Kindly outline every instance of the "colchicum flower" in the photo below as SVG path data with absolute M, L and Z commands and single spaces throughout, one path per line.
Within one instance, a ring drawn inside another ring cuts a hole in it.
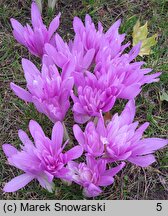
M 84 46 L 80 40 L 80 38 L 76 36 L 74 40 L 75 41 L 70 41 L 68 44 L 65 42 L 63 40 L 56 32 L 55 41 L 55 45 L 47 44 L 45 46 L 45 51 L 46 53 L 43 57 L 43 62 L 46 64 L 56 64 L 58 67 L 63 68 L 67 61 L 74 61 L 75 69 L 76 72 L 81 72 L 81 73 L 87 70 L 90 66 L 94 58 L 95 51 L 94 49 L 90 49 L 86 51 L 85 52 Z
M 124 161 L 119 165 L 116 167 L 110 169 L 106 169 L 107 163 L 105 160 L 99 159 L 96 160 L 92 157 L 87 155 L 86 158 L 86 164 L 84 163 L 77 163 L 73 161 L 69 162 L 67 167 L 70 171 L 70 174 L 74 182 L 80 185 L 84 188 L 83 193 L 86 197 L 94 197 L 99 195 L 102 191 L 100 187 L 101 186 L 106 186 L 110 185 L 114 182 L 114 178 L 113 178 L 125 165 Z
M 29 124 L 29 129 L 32 136 L 34 140 L 35 146 L 29 138 L 25 132 L 20 129 L 18 133 L 19 137 L 23 144 L 19 152 L 16 148 L 9 144 L 3 144 L 2 148 L 4 152 L 8 159 L 9 164 L 16 167 L 16 168 L 21 169 L 25 173 L 16 177 L 6 184 L 3 190 L 6 192 L 13 192 L 18 190 L 26 185 L 34 179 L 37 179 L 42 187 L 46 188 L 47 190 L 52 191 L 53 187 L 53 183 L 52 182 L 54 177 L 59 178 L 65 180 L 71 180 L 68 173 L 69 171 L 65 166 L 68 162 L 81 156 L 83 151 L 81 146 L 76 146 L 64 153 L 62 153 L 68 141 L 62 146 L 63 136 L 63 127 L 61 122 L 57 122 L 54 126 L 52 131 L 52 135 L 51 139 L 46 137 L 42 129 L 38 123 L 32 120 L 31 120 Z
M 121 20 L 119 20 L 112 25 L 109 30 L 105 33 L 103 33 L 103 28 L 101 23 L 99 21 L 98 25 L 98 29 L 97 31 L 94 24 L 92 21 L 91 17 L 88 15 L 86 15 L 85 20 L 85 26 L 83 23 L 78 17 L 75 17 L 73 22 L 73 26 L 75 33 L 75 37 L 79 37 L 84 45 L 85 50 L 94 49 L 95 49 L 95 53 L 96 57 L 98 55 L 100 50 L 105 49 L 110 51 L 110 55 L 113 57 L 122 52 L 128 45 L 121 45 L 124 40 L 125 36 L 125 34 L 120 35 L 118 32 L 119 27 L 121 22 Z
M 73 62 L 67 62 L 64 66 L 61 75 L 59 73 L 55 65 L 51 65 L 48 67 L 45 65 L 42 66 L 42 72 L 39 71 L 33 63 L 28 60 L 22 59 L 22 65 L 24 70 L 24 74 L 27 82 L 27 87 L 29 91 L 27 91 L 18 86 L 11 82 L 11 88 L 17 96 L 26 101 L 34 103 L 35 106 L 39 112 L 43 113 L 53 122 L 59 121 L 63 121 L 67 111 L 69 109 L 70 105 L 69 99 L 70 93 L 73 87 L 73 83 L 74 83 L 73 79 L 70 75 L 74 68 Z
M 133 99 L 127 103 L 127 104 L 121 115 L 115 114 L 107 125 L 105 123 L 103 117 L 99 118 L 96 128 L 92 122 L 88 123 L 86 127 L 85 132 L 83 132 L 78 125 L 74 125 L 74 129 L 73 127 L 75 137 L 79 143 L 89 155 L 96 156 L 101 156 L 111 162 L 126 160 L 130 162 L 139 166 L 144 167 L 148 166 L 154 162 L 155 162 L 155 158 L 153 154 L 157 149 L 163 148 L 167 143 L 168 145 L 168 140 L 159 138 L 142 138 L 143 133 L 146 129 L 150 123 L 146 122 L 137 129 L 138 123 L 133 121 L 135 114 L 135 105 Z
M 26 24 L 26 26 L 22 26 L 18 21 L 12 18 L 11 21 L 11 22 L 13 29 L 13 34 L 16 40 L 21 44 L 28 48 L 29 51 L 33 54 L 39 57 L 42 57 L 44 53 L 44 47 L 45 43 L 49 43 L 52 41 L 52 37 L 55 32 L 59 26 L 60 13 L 56 16 L 50 24 L 48 30 L 47 29 L 47 28 L 43 23 L 40 12 L 37 5 L 33 1 L 31 8 L 31 17 L 33 29 L 29 26 L 31 25 Z
M 159 77 L 161 73 L 156 73 L 149 75 L 147 74 L 153 70 L 149 68 L 141 68 L 141 66 L 145 63 L 143 62 L 132 62 L 138 55 L 140 51 L 141 44 L 139 43 L 131 49 L 129 53 L 120 55 L 113 58 L 112 59 L 110 55 L 106 55 L 102 50 L 102 55 L 101 60 L 96 66 L 94 70 L 95 75 L 98 79 L 102 79 L 102 77 L 106 76 L 106 79 L 109 84 L 107 84 L 117 88 L 117 98 L 128 99 L 132 99 L 136 97 L 140 92 L 142 88 L 143 85 L 146 84 L 159 81 L 158 77 Z
M 79 86 L 77 89 L 78 94 L 78 98 L 73 92 L 71 92 L 71 96 L 73 100 L 74 104 L 73 106 L 74 118 L 77 123 L 84 123 L 90 119 L 90 118 L 95 116 L 99 117 L 100 115 L 100 109 L 104 112 L 108 112 L 113 106 L 115 102 L 116 97 L 116 88 L 112 86 L 108 85 L 108 80 L 107 82 L 106 77 L 102 77 L 102 79 L 97 79 L 95 75 L 90 72 L 86 71 L 85 74 L 86 74 L 85 78 L 84 75 L 77 73 L 74 78 Z M 81 77 L 76 79 L 77 74 Z

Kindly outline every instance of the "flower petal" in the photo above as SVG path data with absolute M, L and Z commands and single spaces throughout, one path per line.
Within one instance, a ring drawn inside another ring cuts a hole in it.
M 4 152 L 7 157 L 11 157 L 15 154 L 17 154 L 18 150 L 16 148 L 9 144 L 4 144 L 3 143 L 2 148 Z
M 49 31 L 49 38 L 51 38 L 51 37 L 57 29 L 59 26 L 59 21 L 61 14 L 60 12 L 51 22 L 49 26 L 48 33 Z
M 74 72 L 75 68 L 75 64 L 73 59 L 70 60 L 66 63 L 64 64 L 61 75 L 62 79 L 63 80 L 68 78 L 71 77 L 73 72 Z
M 157 150 L 162 148 L 168 144 L 168 140 L 159 138 L 145 138 L 147 139 L 143 139 L 138 142 L 137 146 L 133 149 L 132 154 L 133 155 L 143 155 L 152 153 L 156 151 Z
M 87 115 L 74 112 L 74 119 L 76 123 L 83 124 L 87 122 L 91 117 Z
M 78 158 L 82 155 L 83 151 L 83 148 L 80 146 L 76 146 L 74 147 L 68 151 L 64 154 L 66 157 L 66 161 L 67 159 L 66 163 L 71 160 L 77 159 Z
M 24 174 L 23 174 L 14 178 L 9 182 L 7 183 L 3 189 L 3 191 L 8 192 L 14 192 L 20 189 L 26 185 L 35 178 L 34 176 L 26 173 Z
M 84 57 L 83 62 L 83 66 L 85 69 L 89 69 L 88 68 L 91 64 L 95 54 L 95 50 L 93 49 L 89 49 L 91 50 L 88 50 Z
M 98 120 L 96 129 L 99 134 L 100 135 L 104 137 L 108 136 L 107 135 L 106 132 L 107 134 L 106 129 L 103 116 L 101 111 L 100 116 Z
M 118 98 L 126 99 L 130 99 L 129 100 L 134 98 L 140 93 L 141 89 L 140 86 L 141 88 L 140 84 L 135 83 L 135 84 L 129 86 L 125 86 L 121 92 L 118 96 Z
M 140 51 L 140 49 L 142 44 L 140 41 L 138 44 L 133 47 L 129 53 L 129 60 L 130 62 L 137 57 Z
M 16 40 L 21 44 L 26 46 L 26 42 L 24 36 L 23 32 L 24 34 L 24 27 L 16 20 L 12 18 L 11 17 L 10 21 L 14 30 L 13 29 L 13 34 Z
M 105 175 L 108 176 L 109 176 L 109 175 L 113 177 L 114 176 L 121 170 L 122 170 L 125 165 L 125 162 L 122 162 L 121 164 L 115 167 L 105 171 Z
M 152 164 L 152 163 L 156 161 L 154 156 L 151 154 L 149 155 L 141 156 L 131 157 L 127 159 L 128 161 L 132 163 L 138 165 L 136 166 L 146 167 Z
M 30 120 L 29 125 L 29 129 L 31 134 L 34 139 L 35 137 L 36 132 L 40 133 L 41 135 L 45 137 L 45 135 L 41 127 L 36 121 L 32 120 Z
M 31 6 L 31 16 L 32 24 L 34 29 L 37 28 L 39 28 L 42 24 L 43 26 L 43 24 L 40 12 L 38 7 L 36 3 L 33 2 Z
M 73 126 L 73 132 L 76 139 L 80 145 L 84 145 L 85 138 L 84 137 L 83 132 L 80 127 L 76 124 Z
M 27 102 L 32 102 L 32 96 L 29 92 L 13 83 L 10 83 L 10 87 L 18 97 Z
M 126 105 L 120 116 L 120 119 L 122 119 L 121 123 L 122 125 L 131 124 L 133 122 L 135 114 L 135 102 L 134 100 L 130 100 Z
M 28 60 L 23 58 L 22 61 L 22 65 L 24 72 L 24 73 L 27 83 L 31 83 L 35 78 L 36 77 L 41 76 L 41 74 L 39 70 L 37 68 L 32 62 Z
M 116 101 L 116 97 L 114 96 L 113 96 L 108 103 L 107 102 L 103 108 L 102 107 L 103 112 L 107 112 L 111 110 L 114 105 L 115 101 Z
M 23 130 L 19 130 L 18 133 L 18 135 L 20 139 L 25 146 L 33 146 L 33 144 L 31 140 L 30 140 L 28 136 Z
M 110 185 L 114 182 L 114 178 L 111 176 L 101 176 L 98 184 L 100 185 L 98 186 L 106 186 Z
M 74 17 L 73 24 L 73 28 L 75 33 L 78 34 L 81 32 L 83 32 L 84 28 L 84 26 L 81 20 L 82 19 L 77 18 L 79 17 Z
M 100 188 L 92 183 L 88 186 L 89 187 L 84 188 L 83 193 L 84 196 L 89 197 L 94 197 L 99 195 L 102 191 Z
M 57 122 L 57 124 L 56 122 L 52 130 L 52 138 L 51 138 L 53 145 L 53 147 L 57 150 L 61 148 L 62 144 L 64 131 L 63 126 L 61 122 Z

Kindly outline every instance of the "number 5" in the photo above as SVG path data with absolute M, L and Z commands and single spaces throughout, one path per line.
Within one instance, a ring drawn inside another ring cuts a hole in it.
M 156 209 L 157 211 L 161 211 L 162 209 L 162 203 L 157 203 Z

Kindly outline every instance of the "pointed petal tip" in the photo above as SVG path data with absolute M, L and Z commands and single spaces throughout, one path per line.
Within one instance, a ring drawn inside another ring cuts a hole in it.
M 73 131 L 74 131 L 79 128 L 78 124 L 74 124 L 73 127 Z
M 10 144 L 3 144 L 2 147 L 2 149 L 7 158 L 8 158 L 14 155 L 15 153 L 16 155 L 18 151 L 17 150 L 17 149 Z
M 76 124 L 73 126 L 73 133 L 77 141 L 78 141 L 79 145 L 83 145 L 85 140 L 83 132 L 80 127 Z
M 15 92 L 15 87 L 17 87 L 17 85 L 15 83 L 11 82 L 10 83 L 10 89 Z
M 10 18 L 11 26 L 12 24 L 13 29 L 19 30 L 18 27 L 23 27 L 20 22 L 13 18 Z
M 119 18 L 116 22 L 116 25 L 117 23 L 119 27 L 120 26 L 122 21 L 121 17 L 120 20 Z
M 31 9 L 35 9 L 34 8 L 38 9 L 38 7 L 36 3 L 36 2 L 33 1 L 31 5 Z
M 39 124 L 34 120 L 32 118 L 29 122 L 30 127 L 32 124 L 37 124 L 35 123 Z
M 57 121 L 55 124 L 60 126 L 61 125 L 62 125 L 61 121 Z
M 63 126 L 63 125 L 61 121 L 57 121 L 54 125 L 54 127 L 58 129 L 61 128 L 62 130 Z
M 13 87 L 15 86 L 15 83 L 11 82 L 10 83 L 10 87 L 13 91 Z
M 37 124 L 39 127 L 40 125 L 34 120 L 32 118 L 29 122 L 29 130 L 32 130 L 30 129 L 35 127 L 33 126 Z
M 16 95 L 17 96 L 23 100 L 27 102 L 32 102 L 32 95 L 27 91 L 19 86 L 12 82 L 10 83 L 10 87 L 12 90 Z
M 128 158 L 128 161 L 138 166 L 143 167 L 147 167 L 156 161 L 156 160 L 153 154 L 149 154 L 149 155 L 140 156 L 132 157 Z
M 125 164 L 127 163 L 123 162 L 120 164 L 121 168 L 121 169 L 127 165 Z
M 31 62 L 31 61 L 25 58 L 22 58 L 21 61 L 23 67 L 23 63 L 24 64 Z
M 144 124 L 146 127 L 146 128 L 151 124 L 149 122 L 145 122 Z
M 15 21 L 18 21 L 13 18 L 10 18 L 10 21 L 13 28 L 15 28 L 13 26 Z

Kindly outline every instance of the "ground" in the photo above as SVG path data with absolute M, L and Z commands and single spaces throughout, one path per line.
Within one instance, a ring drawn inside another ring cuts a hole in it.
M 55 14 L 61 11 L 62 15 L 59 33 L 66 39 L 73 37 L 72 22 L 74 16 L 78 16 L 83 19 L 86 13 L 90 14 L 96 23 L 100 20 L 106 30 L 117 19 L 122 18 L 122 25 L 120 31 L 127 33 L 127 40 L 131 40 L 132 29 L 138 17 L 143 24 L 148 20 L 150 34 L 158 33 L 158 43 L 153 49 L 153 54 L 144 58 L 148 67 L 155 69 L 152 71 L 162 71 L 160 82 L 144 86 L 142 92 L 136 99 L 137 110 L 136 119 L 141 123 L 149 120 L 150 126 L 144 136 L 150 137 L 154 136 L 163 138 L 167 138 L 168 124 L 168 102 L 161 97 L 164 92 L 168 92 L 168 53 L 167 49 L 168 39 L 168 0 L 117 0 L 113 1 L 101 0 L 93 1 L 95 0 L 70 0 L 66 1 L 62 0 L 58 0 L 58 2 Z M 4 143 L 11 143 L 19 147 L 19 140 L 17 134 L 17 130 L 21 128 L 27 131 L 27 126 L 30 119 L 35 119 L 41 124 L 45 132 L 50 136 L 52 125 L 44 115 L 38 113 L 32 105 L 26 104 L 15 96 L 10 89 L 9 85 L 11 81 L 25 87 L 25 81 L 21 64 L 22 57 L 28 58 L 39 66 L 39 60 L 29 54 L 26 49 L 17 43 L 13 37 L 9 18 L 13 17 L 19 20 L 23 24 L 30 21 L 30 1 L 19 0 L 17 1 L 4 0 L 0 5 L 0 62 L 1 66 L 0 75 L 0 170 L 0 199 L 84 199 L 80 187 L 75 184 L 69 187 L 56 180 L 56 189 L 55 193 L 50 193 L 43 189 L 34 181 L 24 188 L 15 193 L 5 193 L 1 192 L 5 183 L 21 172 L 6 163 L 6 159 L 2 151 L 1 146 Z M 141 168 L 128 164 L 125 169 L 116 176 L 115 181 L 113 185 L 104 189 L 104 193 L 95 199 L 168 199 L 168 149 L 166 148 L 156 153 L 157 162 L 146 168 Z M 70 133 L 73 124 L 71 111 L 69 112 L 66 119 L 66 123 L 69 127 Z M 54 14 L 46 13 L 46 6 L 44 12 L 45 22 L 48 24 Z M 112 112 L 120 111 L 124 104 L 120 100 Z

